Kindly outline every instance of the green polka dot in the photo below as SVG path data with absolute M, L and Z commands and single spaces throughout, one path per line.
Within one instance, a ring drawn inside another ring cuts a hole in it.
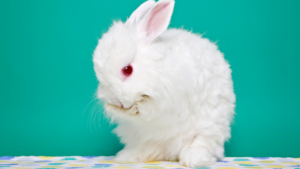
M 74 158 L 63 158 L 65 159 L 61 159 L 64 160 L 77 160 Z
M 234 159 L 234 161 L 251 161 L 248 159 Z
M 247 164 L 238 164 L 241 166 L 245 166 L 250 167 L 257 166 L 259 165 Z
M 50 163 L 47 165 L 61 165 L 66 163 Z

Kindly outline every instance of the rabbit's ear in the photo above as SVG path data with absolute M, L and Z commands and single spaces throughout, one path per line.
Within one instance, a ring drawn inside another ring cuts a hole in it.
M 138 7 L 131 15 L 126 22 L 126 24 L 133 24 L 139 22 L 145 15 L 155 4 L 156 3 L 155 0 L 149 0 L 145 2 Z
M 154 39 L 164 32 L 168 27 L 170 22 L 174 7 L 175 1 L 173 0 L 160 0 L 160 1 L 156 3 L 154 7 L 151 8 L 138 24 L 139 28 L 139 29 L 144 36 L 146 36 L 146 41 L 151 43 Z

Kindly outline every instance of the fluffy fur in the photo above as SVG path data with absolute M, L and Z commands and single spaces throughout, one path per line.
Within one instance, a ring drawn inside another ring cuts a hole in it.
M 223 158 L 224 150 L 224 143 L 230 136 L 230 125 L 234 112 L 235 98 L 229 65 L 215 44 L 199 35 L 180 29 L 167 29 L 172 15 L 174 4 L 174 0 L 161 0 L 157 2 L 150 0 L 140 6 L 125 23 L 115 22 L 108 32 L 103 35 L 98 44 L 93 55 L 94 67 L 97 77 L 100 82 L 97 93 L 97 97 L 105 101 L 106 114 L 113 120 L 118 123 L 118 127 L 114 130 L 126 147 L 118 153 L 115 159 L 116 162 L 143 162 L 157 160 L 179 160 L 181 164 L 191 167 L 208 166 Z M 129 64 L 133 66 L 133 74 L 126 78 L 122 73 L 122 68 Z

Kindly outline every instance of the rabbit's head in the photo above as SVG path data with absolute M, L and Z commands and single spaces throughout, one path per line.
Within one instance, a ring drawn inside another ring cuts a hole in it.
M 173 11 L 175 0 L 162 0 L 156 3 L 154 0 L 148 0 L 132 13 L 129 19 L 124 23 L 120 21 L 114 23 L 107 33 L 105 33 L 99 41 L 93 56 L 94 68 L 99 81 L 99 85 L 97 93 L 97 97 L 104 100 L 109 105 L 118 107 L 125 110 L 131 108 L 136 103 L 146 98 L 150 99 L 158 94 L 157 84 L 159 84 L 161 79 L 161 69 L 160 60 L 164 58 L 163 52 L 157 46 L 156 40 L 168 27 Z M 155 50 L 153 49 L 156 44 Z

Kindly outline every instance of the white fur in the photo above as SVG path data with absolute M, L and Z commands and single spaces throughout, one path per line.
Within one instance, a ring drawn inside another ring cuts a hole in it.
M 108 32 L 103 35 L 96 48 L 93 58 L 96 75 L 100 82 L 97 93 L 98 98 L 105 101 L 106 114 L 114 121 L 118 123 L 118 127 L 114 131 L 125 145 L 124 149 L 117 154 L 115 162 L 143 162 L 157 160 L 180 160 L 181 164 L 191 167 L 212 165 L 218 159 L 223 159 L 224 143 L 230 136 L 230 124 L 233 118 L 235 98 L 229 65 L 215 44 L 197 34 L 178 29 L 168 29 L 149 39 L 147 35 L 147 29 L 141 30 L 141 25 L 152 17 L 151 11 L 158 3 L 174 3 L 174 0 L 161 0 L 151 7 L 143 17 L 136 16 L 141 21 L 124 23 L 116 21 Z M 126 79 L 122 74 L 121 69 L 129 63 L 133 66 L 133 74 Z M 170 21 L 166 15 L 154 29 L 162 27 Z M 166 13 L 173 11 L 173 6 L 162 9 Z

